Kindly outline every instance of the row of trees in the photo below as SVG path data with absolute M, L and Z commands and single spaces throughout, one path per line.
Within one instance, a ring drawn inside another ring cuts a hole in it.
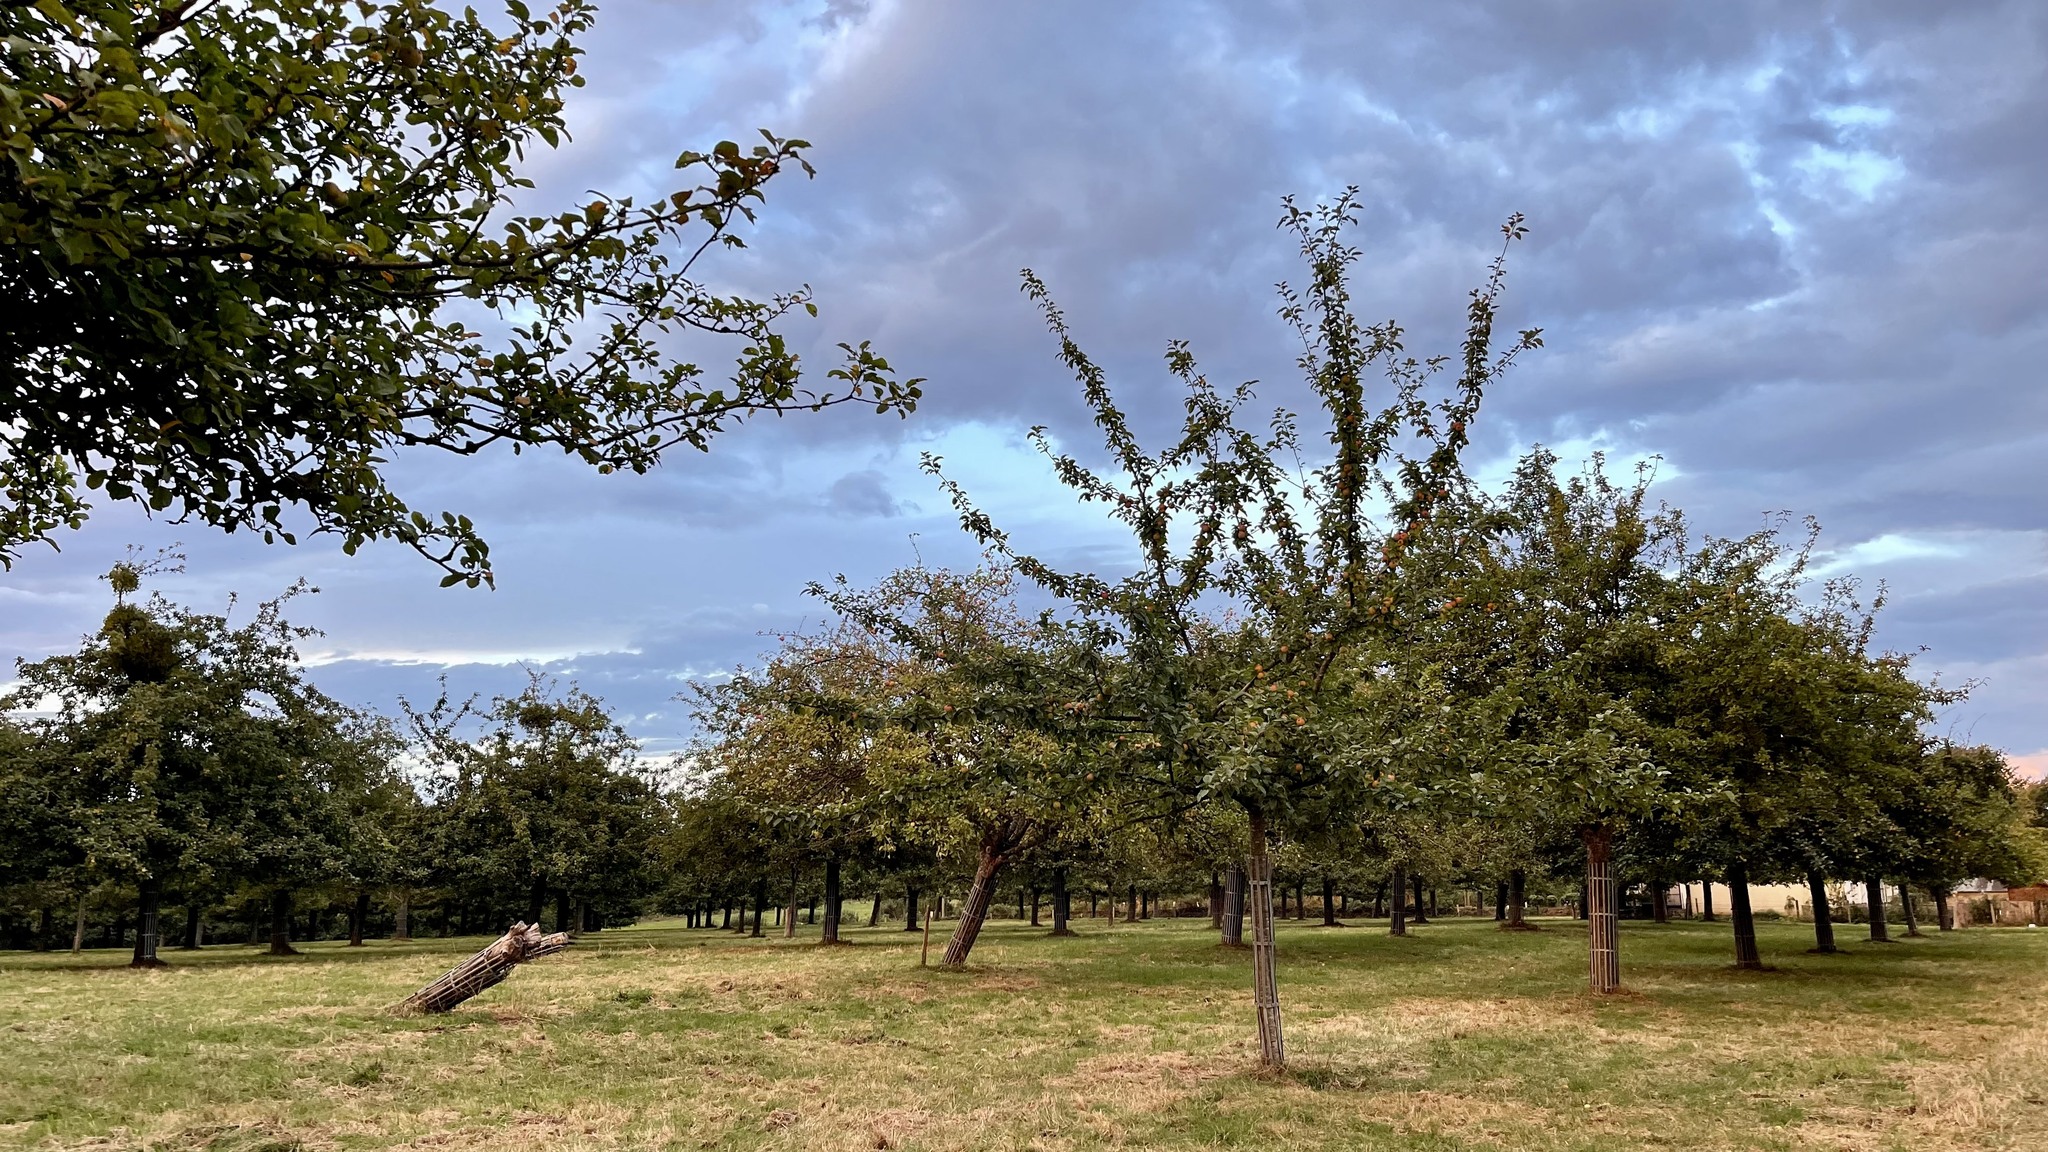
M 1571 855 L 1583 865 L 1592 989 L 1620 986 L 1616 924 L 1621 878 L 1725 877 L 1734 895 L 1735 962 L 1760 966 L 1747 883 L 1768 878 L 1895 877 L 1944 896 L 1964 876 L 2040 877 L 2048 866 L 2017 783 L 1995 752 L 1939 746 L 1925 734 L 1937 708 L 1963 693 L 1914 676 L 1910 655 L 1872 649 L 1880 593 L 1866 605 L 1853 579 L 1809 580 L 1814 534 L 1776 523 L 1743 538 L 1704 537 L 1648 498 L 1648 474 L 1617 484 L 1598 462 L 1570 477 L 1546 451 L 1528 454 L 1500 493 L 1473 484 L 1461 463 L 1484 393 L 1541 335 L 1532 329 L 1499 346 L 1494 333 L 1506 253 L 1468 303 L 1466 337 L 1457 355 L 1417 360 L 1396 325 L 1360 323 L 1348 297 L 1354 199 L 1285 213 L 1310 271 L 1300 290 L 1283 285 L 1281 314 L 1300 333 L 1303 382 L 1320 407 L 1313 431 L 1291 411 L 1246 421 L 1251 388 L 1215 389 L 1183 343 L 1170 346 L 1165 365 L 1187 395 L 1185 420 L 1172 443 L 1149 451 L 1041 282 L 1024 274 L 1104 439 L 1093 464 L 1034 434 L 1061 482 L 1129 530 L 1133 565 L 1117 576 L 1065 570 L 1026 549 L 927 458 L 992 564 L 966 576 L 911 569 L 874 588 L 814 587 L 845 623 L 835 632 L 795 638 L 767 666 L 708 693 L 700 812 L 724 830 L 759 829 L 761 841 L 707 858 L 714 877 L 779 845 L 838 869 L 847 858 L 971 859 L 973 879 L 944 959 L 964 963 L 1004 870 L 1028 862 L 1060 894 L 1076 868 L 1137 871 L 1129 832 L 1143 829 L 1154 855 L 1232 874 L 1225 905 L 1249 919 L 1261 1060 L 1285 1064 L 1273 932 L 1276 845 L 1304 855 L 1326 871 L 1381 860 L 1396 894 L 1428 876 L 1493 874 L 1506 883 L 1512 925 L 1529 871 Z M 1026 613 L 1014 582 L 1049 606 Z M 1821 899 L 1820 947 L 1833 946 Z
M 486 706 L 440 700 L 397 721 L 345 707 L 307 684 L 294 647 L 306 635 L 283 617 L 287 597 L 260 605 L 245 623 L 181 608 L 160 598 L 132 602 L 144 565 L 121 565 L 110 574 L 117 603 L 80 651 L 20 665 L 20 681 L 0 704 L 19 719 L 0 725 L 0 903 L 19 937 L 51 943 L 56 909 L 73 910 L 72 947 L 83 944 L 91 912 L 113 901 L 133 901 L 134 964 L 157 965 L 166 905 L 184 910 L 183 944 L 198 947 L 209 921 L 245 920 L 282 955 L 300 930 L 294 906 L 309 906 L 306 934 L 320 934 L 327 908 L 344 907 L 351 942 L 360 943 L 373 915 L 386 916 L 398 936 L 411 931 L 414 892 L 428 894 L 441 931 L 495 927 L 509 908 L 538 923 L 551 899 L 564 919 L 631 917 L 654 885 L 652 850 L 663 823 L 655 783 L 635 766 L 632 741 L 595 698 L 540 683 Z

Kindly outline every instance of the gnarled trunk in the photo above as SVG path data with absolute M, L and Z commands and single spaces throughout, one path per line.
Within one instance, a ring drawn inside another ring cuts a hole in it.
M 1260 1060 L 1263 1068 L 1274 1072 L 1285 1068 L 1285 1052 L 1277 977 L 1271 858 L 1268 851 L 1266 823 L 1262 813 L 1253 811 L 1249 819 L 1249 850 L 1247 864 L 1253 937 L 1253 978 Z
M 1865 880 L 1869 925 L 1869 939 L 1874 942 L 1890 942 L 1889 938 L 1886 909 L 1882 892 L 1881 880 L 1875 877 L 1870 877 Z
M 293 904 L 292 896 L 289 890 L 279 889 L 271 896 L 271 926 L 269 954 L 281 956 L 298 955 L 297 951 L 291 946 L 290 939 Z
M 1750 901 L 1746 863 L 1737 862 L 1729 866 L 1726 882 L 1729 887 L 1737 967 L 1743 969 L 1762 969 Z
M 976 873 L 942 958 L 942 965 L 956 968 L 965 964 L 985 920 L 994 894 L 996 877 L 1005 859 L 990 836 L 985 835 L 978 853 Z
M 1819 953 L 1834 953 L 1838 951 L 1835 941 L 1830 905 L 1824 879 L 1817 870 L 1808 870 L 1807 877 L 1810 899 L 1813 910 L 1816 945 L 1814 950 Z
M 1507 889 L 1507 911 L 1505 923 L 1506 929 L 1518 931 L 1532 929 L 1526 920 L 1526 884 L 1527 878 L 1525 869 L 1516 868 L 1510 871 Z
M 1587 852 L 1586 892 L 1589 929 L 1589 977 L 1591 990 L 1596 994 L 1609 994 L 1619 989 L 1618 922 L 1618 890 L 1612 863 L 1612 832 L 1607 825 L 1596 825 L 1581 829 L 1582 840 Z
M 839 932 L 842 918 L 841 865 L 837 855 L 832 855 L 826 861 L 824 883 L 824 921 L 822 944 L 839 944 Z

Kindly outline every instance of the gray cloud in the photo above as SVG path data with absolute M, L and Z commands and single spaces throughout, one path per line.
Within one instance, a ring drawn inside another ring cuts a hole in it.
M 305 572 L 325 589 L 304 611 L 329 631 L 320 677 L 373 704 L 450 666 L 466 684 L 511 684 L 522 656 L 613 696 L 651 739 L 672 740 L 687 721 L 670 702 L 678 679 L 745 660 L 809 612 L 802 584 L 841 569 L 864 579 L 912 558 L 974 561 L 914 457 L 936 449 L 1032 544 L 1093 564 L 1115 564 L 1116 538 L 1067 505 L 1017 438 L 1036 423 L 1085 451 L 1088 419 L 1014 277 L 1027 264 L 1044 275 L 1147 429 L 1171 427 L 1178 399 L 1157 358 L 1169 338 L 1187 336 L 1215 379 L 1259 378 L 1269 401 L 1293 401 L 1291 336 L 1274 318 L 1273 282 L 1299 273 L 1275 221 L 1281 195 L 1324 196 L 1356 182 L 1368 196 L 1357 297 L 1366 315 L 1401 318 L 1420 351 L 1448 346 L 1507 213 L 1526 212 L 1535 233 L 1514 255 L 1507 322 L 1546 327 L 1550 345 L 1489 401 L 1480 448 L 1497 460 L 1532 442 L 1664 459 L 1659 491 L 1711 531 L 1745 532 L 1776 508 L 1817 515 L 1840 562 L 1896 589 L 1883 640 L 1983 689 L 1949 721 L 2019 751 L 2048 750 L 2048 727 L 2032 705 L 2048 687 L 2048 390 L 2039 381 L 2048 356 L 2048 228 L 2037 219 L 2048 163 L 2048 11 L 2029 3 L 1685 6 L 1608 3 L 964 5 L 918 0 L 759 6 L 620 0 L 605 9 L 572 107 L 575 145 L 534 163 L 538 200 L 609 190 L 665 194 L 675 152 L 763 126 L 814 141 L 818 180 L 778 184 L 746 251 L 720 255 L 716 285 L 751 292 L 814 284 L 825 314 L 791 330 L 817 368 L 836 341 L 871 338 L 903 369 L 932 379 L 927 406 L 907 423 L 852 413 L 757 423 L 648 477 L 595 477 L 553 460 L 405 461 L 399 471 L 418 502 L 468 511 L 493 539 L 502 588 L 491 595 L 439 592 L 422 564 L 389 548 L 348 560 L 319 543 L 289 551 L 152 525 L 123 509 L 0 581 L 0 650 L 30 654 L 66 645 L 92 624 L 102 600 L 91 580 L 128 540 L 186 539 L 194 566 L 171 590 L 200 599 L 278 588 Z

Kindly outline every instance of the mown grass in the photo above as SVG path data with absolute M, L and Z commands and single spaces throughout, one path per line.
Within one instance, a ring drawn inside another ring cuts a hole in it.
M 1813 957 L 1802 925 L 1763 925 L 1767 973 L 1732 971 L 1727 925 L 1623 925 L 1625 995 L 1598 1001 L 1582 993 L 1584 928 L 1552 920 L 1541 933 L 1500 934 L 1489 921 L 1440 921 L 1398 941 L 1370 924 L 1337 930 L 1286 923 L 1279 938 L 1292 1070 L 1279 1080 L 1253 1074 L 1248 954 L 1218 948 L 1204 921 L 1153 921 L 1109 930 L 1093 920 L 1072 940 L 1001 921 L 985 932 L 968 973 L 918 969 L 916 936 L 896 930 L 853 930 L 851 947 L 747 940 L 658 922 L 596 934 L 445 1017 L 403 1018 L 384 1010 L 482 940 L 311 946 L 304 958 L 273 959 L 236 945 L 175 954 L 169 970 L 129 972 L 118 953 L 0 956 L 0 1147 L 202 1149 L 230 1152 L 372 1148 L 1052 1149 L 1234 1147 L 1270 1149 L 2048 1149 L 2048 932 L 1982 929 Z

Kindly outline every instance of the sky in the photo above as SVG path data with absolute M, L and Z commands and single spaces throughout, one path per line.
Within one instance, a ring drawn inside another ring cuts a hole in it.
M 1477 470 L 1496 476 L 1529 445 L 1657 464 L 1656 492 L 1708 533 L 1743 534 L 1788 511 L 1823 525 L 1818 569 L 1890 588 L 1878 639 L 1973 695 L 1941 716 L 1937 734 L 2000 745 L 2036 774 L 2048 768 L 2048 256 L 2048 5 L 2012 3 L 1196 3 L 727 2 L 616 0 L 604 4 L 568 108 L 573 141 L 528 163 L 536 208 L 598 191 L 652 197 L 675 190 L 674 155 L 763 128 L 811 141 L 817 178 L 778 177 L 747 246 L 702 269 L 718 290 L 765 293 L 809 283 L 822 312 L 788 329 L 819 371 L 837 342 L 868 339 L 905 374 L 928 377 L 926 402 L 907 420 L 848 410 L 756 422 L 647 476 L 597 476 L 557 458 L 398 458 L 395 485 L 417 507 L 468 513 L 492 543 L 497 590 L 439 589 L 437 571 L 402 547 L 269 546 L 113 506 L 0 576 L 0 661 L 71 649 L 107 608 L 103 572 L 130 547 L 183 546 L 188 568 L 153 586 L 196 608 L 265 599 L 303 576 L 318 587 L 291 615 L 324 631 L 303 650 L 315 681 L 347 703 L 391 710 L 400 696 L 516 690 L 534 670 L 603 695 L 652 753 L 674 750 L 690 733 L 688 685 L 762 656 L 777 633 L 822 619 L 804 585 L 842 573 L 859 582 L 917 560 L 967 566 L 978 556 L 916 460 L 933 451 L 1027 549 L 1079 566 L 1113 569 L 1127 557 L 1115 532 L 1073 504 L 1022 438 L 1036 424 L 1083 453 L 1092 442 L 1085 409 L 1017 279 L 1027 266 L 1044 278 L 1146 433 L 1172 429 L 1180 399 L 1160 360 L 1169 340 L 1185 337 L 1214 381 L 1259 380 L 1262 403 L 1295 402 L 1294 345 L 1272 287 L 1302 270 L 1277 222 L 1282 202 L 1362 189 L 1358 311 L 1407 325 L 1414 351 L 1454 351 L 1467 290 L 1479 283 L 1509 214 L 1524 213 L 1531 235 L 1511 253 L 1504 325 L 1544 328 L 1546 343 L 1491 395 L 1474 430 Z

